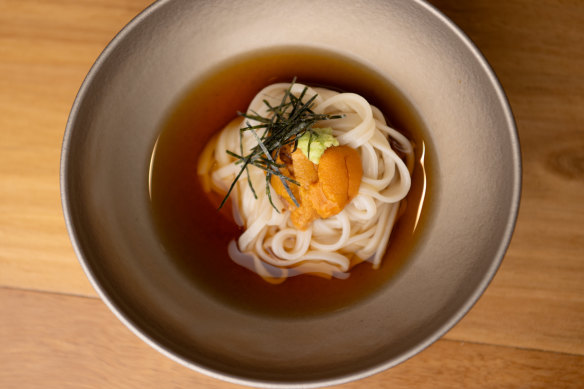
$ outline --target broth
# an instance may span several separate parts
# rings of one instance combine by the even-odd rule
[[[236,58],[218,67],[195,83],[175,105],[163,126],[153,152],[151,170],[149,179],[152,214],[161,242],[180,270],[200,288],[223,303],[235,308],[272,316],[289,317],[322,314],[346,308],[386,286],[414,250],[428,212],[428,201],[424,201],[425,191],[432,192],[423,165],[423,144],[428,145],[422,122],[406,99],[385,78],[355,61],[326,51],[303,48],[281,48],[260,51]],[[228,254],[228,244],[243,232],[233,221],[230,206],[217,210],[220,197],[213,199],[203,190],[197,174],[198,158],[208,140],[234,118],[237,111],[245,112],[250,101],[263,87],[276,82],[290,82],[295,75],[300,83],[360,94],[384,113],[390,124],[403,133],[413,142],[416,162],[410,192],[406,198],[405,209],[393,230],[381,267],[375,271],[367,261],[352,268],[348,279],[328,279],[307,275],[294,276],[277,285],[268,283],[255,273],[234,263]],[[431,155],[427,149],[424,154],[426,163]]]

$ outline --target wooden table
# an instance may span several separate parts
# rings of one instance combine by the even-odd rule
[[[433,0],[434,4],[457,23],[478,45],[498,75],[508,95],[518,126],[523,156],[523,195],[516,232],[501,268],[483,297],[465,318],[443,338],[417,356],[391,370],[342,387],[349,388],[441,388],[512,387],[531,388],[584,387],[584,3],[580,0],[533,0],[489,1]],[[100,301],[81,270],[69,241],[61,211],[59,188],[59,161],[61,144],[68,113],[83,78],[104,46],[132,17],[149,4],[150,0],[0,0],[0,388],[131,388],[188,387],[233,388],[237,386],[203,376],[165,358],[129,332]]]

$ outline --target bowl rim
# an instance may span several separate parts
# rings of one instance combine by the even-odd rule
[[[494,277],[510,244],[512,235],[517,222],[522,190],[522,164],[520,143],[515,121],[510,105],[499,80],[487,60],[472,40],[456,24],[433,5],[423,0],[412,0],[414,4],[423,8],[446,27],[451,30],[469,51],[487,76],[498,98],[498,103],[503,110],[511,142],[513,164],[512,171],[514,180],[511,186],[512,197],[510,210],[502,240],[488,269],[474,291],[454,315],[439,328],[416,345],[396,357],[363,370],[336,377],[305,382],[274,382],[245,378],[206,367],[185,359],[148,336],[115,303],[93,274],[80,243],[77,229],[74,224],[68,190],[69,174],[68,164],[72,134],[82,103],[87,97],[88,90],[104,62],[129,33],[145,19],[174,0],[157,0],[143,10],[128,22],[111,40],[97,58],[86,75],[77,93],[68,117],[63,138],[60,162],[60,187],[61,203],[67,231],[77,258],[91,284],[101,299],[120,321],[145,343],[172,360],[195,371],[217,379],[241,385],[265,388],[312,388],[342,384],[362,379],[384,371],[405,361],[427,348],[457,324],[477,302]]]

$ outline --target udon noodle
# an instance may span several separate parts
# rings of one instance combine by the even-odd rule
[[[231,194],[234,218],[243,227],[243,234],[229,246],[230,257],[237,263],[250,269],[270,282],[281,282],[287,277],[299,274],[311,274],[329,277],[345,278],[352,267],[363,261],[370,261],[374,269],[380,266],[394,225],[399,215],[400,203],[409,192],[414,159],[412,143],[403,135],[388,125],[382,112],[359,95],[352,93],[340,93],[324,88],[308,87],[302,100],[307,100],[317,94],[312,110],[316,113],[329,114],[343,114],[342,118],[316,123],[315,127],[330,127],[339,143],[357,150],[361,158],[363,174],[358,193],[342,211],[328,218],[315,220],[304,230],[297,229],[290,219],[290,206],[278,195],[271,196],[275,208],[271,205],[266,191],[256,189],[257,200],[249,184],[248,177],[254,188],[263,188],[267,185],[265,171],[250,166],[238,180]],[[248,131],[240,133],[242,126],[257,125],[253,120],[239,118],[234,120],[209,142],[200,158],[198,171],[207,190],[225,194],[242,167],[225,150],[247,152],[258,145],[257,138]],[[268,86],[258,93],[250,104],[248,112],[255,112],[264,117],[272,116],[265,101],[274,106],[280,104],[287,90],[298,98],[306,86],[301,84],[278,83]]]

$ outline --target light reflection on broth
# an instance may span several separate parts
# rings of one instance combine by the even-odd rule
[[[289,317],[330,312],[348,307],[383,287],[407,260],[419,238],[429,206],[427,198],[431,192],[431,174],[427,171],[431,163],[431,151],[428,146],[421,120],[400,93],[383,78],[352,60],[319,50],[296,48],[283,48],[263,51],[241,57],[223,65],[201,79],[176,103],[161,130],[152,159],[149,182],[153,217],[162,243],[177,267],[199,287],[215,298],[235,308],[273,316]],[[236,110],[244,112],[254,95],[265,86],[275,82],[289,82],[295,75],[301,83],[360,94],[386,114],[389,123],[409,138],[414,144],[415,163],[411,188],[393,232],[380,269],[374,271],[369,263],[362,263],[353,268],[346,279],[328,279],[303,275],[290,278],[279,284],[268,283],[251,271],[237,264],[229,256],[229,245],[243,232],[233,219],[230,204],[218,211],[222,196],[209,192],[209,184],[198,179],[197,164],[204,147],[211,138],[234,118]]]

